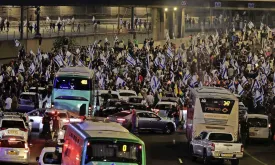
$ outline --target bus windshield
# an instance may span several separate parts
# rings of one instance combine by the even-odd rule
[[[140,144],[134,143],[125,142],[103,141],[90,141],[88,146],[87,147],[85,164],[87,164],[92,161],[116,162],[127,163],[131,163],[142,164],[142,147]]]
[[[62,89],[79,90],[90,90],[91,83],[90,79],[85,78],[73,77],[56,77],[55,80],[54,84],[54,88],[58,89]]]
[[[234,100],[215,99],[205,98],[201,98],[200,101],[203,113],[208,113],[225,114],[231,114],[232,109],[235,102]]]

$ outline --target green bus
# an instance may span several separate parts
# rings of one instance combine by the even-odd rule
[[[86,67],[66,67],[60,69],[56,74],[54,79],[52,97],[52,107],[59,109],[65,109],[78,115],[83,116],[91,116],[94,105],[95,96],[94,95],[94,72]]]
[[[64,138],[64,143],[62,151],[62,165],[146,165],[146,158],[145,145],[143,141],[134,135],[130,133],[127,129],[123,127],[119,124],[114,122],[104,121],[87,121],[87,120],[81,123],[73,123],[68,126]]]

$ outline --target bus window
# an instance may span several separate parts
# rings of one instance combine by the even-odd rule
[[[86,158],[85,162],[86,164],[92,161],[116,162],[129,163],[138,164],[142,164],[142,149],[141,145],[135,143],[123,142],[103,141],[90,141],[88,144],[86,154]]]
[[[54,88],[60,89],[64,89],[79,90],[90,90],[90,84],[91,84],[90,80],[85,78],[71,77],[56,77],[55,79]]]

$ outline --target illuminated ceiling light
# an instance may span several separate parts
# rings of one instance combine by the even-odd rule
[[[168,10],[168,8],[165,8],[164,11],[167,12]]]
[[[174,11],[177,11],[177,7],[174,7]]]

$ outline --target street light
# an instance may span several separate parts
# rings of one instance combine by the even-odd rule
[[[174,11],[177,11],[177,7],[174,7]]]
[[[168,10],[168,8],[165,8],[164,11],[167,12]]]

